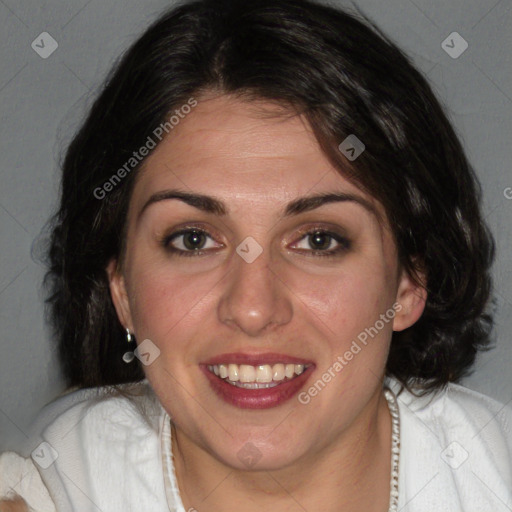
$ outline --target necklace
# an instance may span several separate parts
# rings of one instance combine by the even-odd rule
[[[389,388],[384,388],[384,394],[387,401],[392,420],[392,438],[391,461],[390,499],[388,512],[398,512],[398,499],[399,495],[398,490],[399,466],[400,444],[400,419],[396,396]],[[170,504],[180,502],[179,494],[174,467],[172,460],[172,438],[170,417],[165,413],[162,441],[162,454],[164,470],[165,488],[169,509],[176,511],[176,508],[171,508]]]
[[[399,411],[395,394],[387,387],[384,391],[384,395],[387,400],[392,420],[392,438],[391,461],[390,501],[388,512],[397,512],[398,508],[398,499],[399,495],[398,490],[399,465],[400,447],[400,424]]]

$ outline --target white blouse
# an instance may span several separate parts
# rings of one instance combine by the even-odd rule
[[[43,410],[35,427],[40,434],[33,437],[24,454],[6,452],[0,456],[0,500],[16,495],[22,496],[34,512],[86,512],[91,511],[125,512],[145,510],[152,512],[185,512],[180,496],[173,464],[171,436],[171,421],[147,382],[143,381],[135,386],[120,386],[121,393],[109,387],[76,391],[65,395]],[[511,512],[512,505],[512,409],[476,392],[455,384],[449,384],[445,390],[419,399],[404,389],[398,398],[401,427],[401,445],[399,475],[399,511],[404,512]],[[397,394],[401,387],[394,379],[387,379],[387,384]]]

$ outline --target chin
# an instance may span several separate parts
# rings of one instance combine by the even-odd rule
[[[270,443],[266,432],[259,436],[252,435],[249,439],[235,436],[229,439],[226,445],[214,451],[216,457],[227,465],[237,470],[256,471],[272,471],[279,470],[291,465],[304,455],[302,448],[296,440],[288,435],[278,436],[281,438],[273,437]]]

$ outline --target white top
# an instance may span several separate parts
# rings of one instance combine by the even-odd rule
[[[152,512],[185,512],[179,493],[173,465],[169,417],[154,394],[146,380],[132,387],[138,396],[127,394],[128,386],[121,386],[122,393],[116,393],[110,387],[75,391],[60,398],[44,410],[37,423],[40,435],[27,446],[26,458],[10,451],[0,456],[0,499],[21,494],[34,512],[125,512],[145,510]],[[401,442],[398,509],[402,512],[511,512],[512,505],[512,409],[476,392],[451,383],[444,391],[419,399],[405,390],[398,397],[401,427]],[[387,384],[397,393],[401,385],[389,378]]]

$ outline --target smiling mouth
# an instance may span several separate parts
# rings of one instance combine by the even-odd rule
[[[277,363],[272,365],[264,364],[255,366],[242,364],[226,363],[227,364],[211,365],[207,366],[208,370],[219,378],[236,387],[247,389],[263,389],[275,387],[290,381],[301,375],[312,364],[293,364]]]

